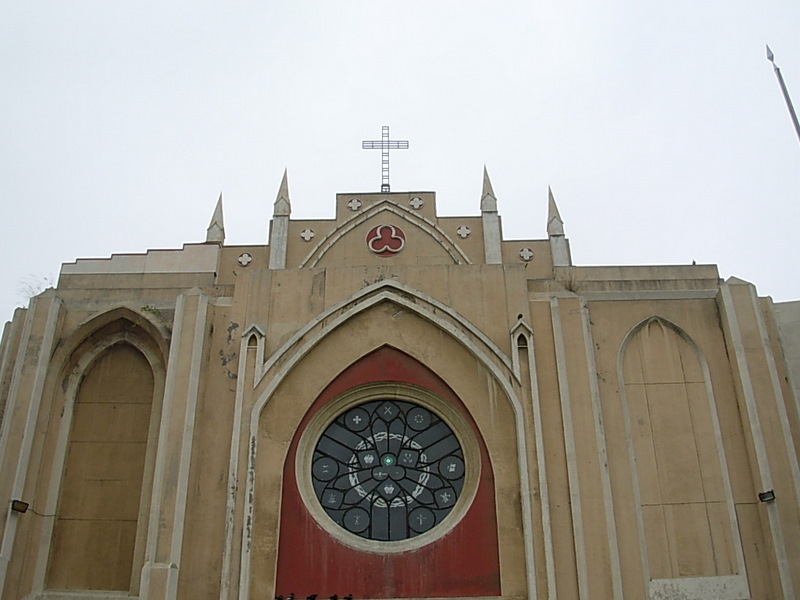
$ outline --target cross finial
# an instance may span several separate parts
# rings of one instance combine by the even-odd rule
[[[389,126],[382,126],[382,139],[379,141],[375,140],[369,141],[362,141],[362,149],[380,149],[382,152],[382,161],[381,165],[382,179],[381,192],[390,192],[389,175],[389,149],[409,149],[409,143],[407,140],[403,141],[393,140],[389,140]]]

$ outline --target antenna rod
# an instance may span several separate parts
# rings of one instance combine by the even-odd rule
[[[767,58],[772,64],[788,109],[798,138],[800,140],[800,123],[797,116],[783,78],[779,67],[774,63],[774,55],[768,45],[766,47]]]

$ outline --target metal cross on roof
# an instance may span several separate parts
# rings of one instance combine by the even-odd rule
[[[382,160],[381,165],[382,179],[381,192],[390,192],[389,177],[389,149],[409,149],[409,141],[389,140],[389,126],[382,126],[382,139],[379,141],[375,140],[371,141],[362,141],[362,149],[380,149],[382,152]]]

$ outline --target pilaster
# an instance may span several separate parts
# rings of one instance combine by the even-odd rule
[[[541,546],[543,555],[545,578],[544,585],[540,586],[535,575],[539,567],[535,563],[535,551],[531,550],[530,577],[535,580],[528,587],[541,594],[541,588],[546,589],[546,599],[556,600],[556,582],[552,527],[550,516],[550,500],[544,444],[541,403],[537,373],[536,360],[532,329],[521,319],[511,331],[511,346],[513,355],[514,371],[518,374],[524,395],[527,387],[532,410],[539,493],[540,513],[542,532]]]
[[[800,531],[798,527],[797,456],[790,437],[786,436],[785,404],[775,377],[775,364],[768,343],[761,313],[755,301],[753,285],[732,277],[720,287],[719,302],[728,351],[732,358],[732,368],[738,393],[741,395],[740,410],[751,458],[753,479],[757,488],[753,490],[753,498],[758,499],[759,492],[774,491],[775,500],[758,503],[765,514],[770,529],[764,533],[771,544],[779,577],[783,598],[794,598],[800,582],[794,580],[800,572]]]
[[[567,356],[568,351],[562,319],[561,303],[559,298],[551,297],[550,304],[560,405],[562,414],[563,431],[567,463],[567,471],[576,563],[579,598],[583,600],[590,598],[590,592],[584,524],[584,518],[581,498],[578,453],[575,442],[576,438],[570,390]]]
[[[609,570],[614,598],[622,598],[623,593],[618,540],[609,467],[608,453],[606,443],[606,436],[598,380],[598,372],[595,354],[595,345],[592,334],[592,324],[588,307],[582,300],[580,309],[587,374],[587,380],[590,393],[599,471],[607,533],[609,558]]]
[[[27,476],[34,444],[35,431],[50,359],[54,345],[62,307],[61,302],[53,290],[49,290],[32,299],[26,314],[14,365],[0,441],[0,497],[7,501],[2,519],[3,532],[0,547],[0,592],[4,589],[21,513],[11,510],[10,500],[17,499],[31,503],[33,499],[25,497]]]
[[[240,343],[233,425],[231,435],[225,522],[225,540],[222,552],[222,572],[220,584],[220,600],[230,600],[232,589],[237,590],[232,581],[236,576],[234,566],[234,536],[237,525],[236,517],[237,503],[240,498],[237,493],[240,488],[240,465],[246,462],[241,443],[246,427],[247,420],[243,418],[243,408],[247,388],[252,390],[257,366],[263,364],[265,332],[255,324],[243,332]]]
[[[208,298],[195,288],[181,295],[177,300],[167,372],[151,503],[150,519],[141,582],[141,599],[174,600],[178,593],[178,579],[181,562],[185,516],[196,412],[208,326]]]
[[[288,236],[289,216],[274,216],[272,222],[271,227],[269,249],[270,249],[269,258],[269,269],[286,269],[286,261],[288,241]]]

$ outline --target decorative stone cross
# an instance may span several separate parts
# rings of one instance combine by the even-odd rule
[[[306,242],[307,242],[311,241],[315,236],[315,232],[313,230],[309,229],[305,229],[300,233],[300,237]]]
[[[455,230],[457,234],[460,238],[465,239],[471,234],[471,230],[468,226],[462,225]]]
[[[524,248],[519,251],[519,255],[522,260],[527,262],[531,260],[534,256],[534,251],[533,253],[532,249],[525,247],[527,248]]]
[[[247,267],[253,260],[253,256],[249,253],[242,253],[238,258],[238,263],[243,267]]]
[[[379,141],[375,140],[369,141],[362,141],[362,149],[380,149],[382,152],[382,159],[381,163],[382,179],[381,192],[387,193],[390,192],[389,177],[389,149],[409,149],[409,144],[407,140],[401,141],[389,139],[389,126],[382,126],[382,139]]]
[[[359,199],[355,198],[354,198],[349,201],[348,201],[347,205],[350,209],[352,211],[356,211],[360,209],[362,205],[362,203]]]
[[[418,197],[413,197],[409,202],[409,204],[413,209],[418,210],[424,206],[424,202],[422,198]]]

